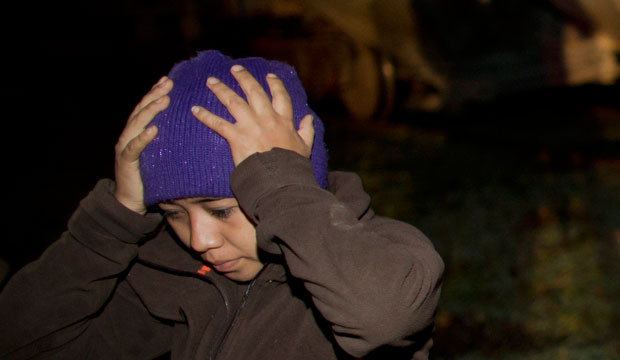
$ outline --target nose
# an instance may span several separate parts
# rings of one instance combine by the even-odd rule
[[[202,253],[212,249],[217,248],[223,245],[224,239],[217,223],[207,215],[197,214],[193,215],[190,215],[190,245],[193,250],[197,252]]]

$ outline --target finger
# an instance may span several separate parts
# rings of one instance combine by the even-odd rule
[[[165,94],[164,96],[157,98],[153,101],[141,109],[134,117],[129,125],[130,127],[144,128],[147,124],[151,122],[156,115],[163,110],[168,106],[170,102],[170,98]]]
[[[209,77],[207,80],[207,86],[215,95],[218,99],[226,108],[235,120],[243,122],[246,119],[253,118],[254,112],[245,100],[236,93],[225,84],[215,77]]]
[[[205,125],[210,128],[224,138],[224,139],[229,140],[229,138],[234,132],[234,125],[222,118],[210,112],[202,107],[198,106],[193,106],[191,110],[194,116],[201,122]]]
[[[151,91],[144,96],[136,106],[130,115],[129,120],[130,121],[143,109],[151,103],[169,93],[173,86],[172,80],[166,79],[153,87]]]
[[[158,81],[157,83],[153,85],[151,89],[153,89],[157,87],[157,86],[161,84],[166,80],[169,78],[166,76],[162,76]]]
[[[250,72],[240,65],[234,65],[231,69],[231,73],[235,79],[236,79],[244,93],[251,108],[255,111],[260,114],[273,111],[273,108],[268,96],[261,84],[254,78]]]
[[[300,122],[299,129],[297,132],[304,142],[310,151],[311,151],[313,145],[315,132],[313,124],[313,117],[311,114],[307,114]],[[308,152],[308,157],[310,154]]]
[[[156,136],[158,132],[158,128],[155,126],[150,126],[135,137],[130,141],[121,153],[121,157],[124,161],[131,162],[137,161],[139,158],[141,153],[144,149]]]
[[[280,79],[275,74],[271,73],[267,74],[266,78],[272,98],[272,106],[275,111],[282,116],[287,119],[291,119],[291,121],[293,117],[293,113],[292,106],[290,96],[288,92]]]
[[[169,93],[173,86],[173,82],[165,76],[163,76],[140,101],[136,106],[130,115],[130,119],[132,118],[145,107],[152,102],[161,97]]]
[[[119,145],[123,149],[127,143],[137,136],[153,119],[157,114],[163,110],[169,105],[170,99],[166,94],[164,96],[156,99],[144,107],[129,120],[125,128],[119,138]]]

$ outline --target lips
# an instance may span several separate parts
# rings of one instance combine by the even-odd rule
[[[234,268],[240,260],[239,258],[237,259],[230,260],[226,261],[216,262],[211,262],[211,265],[219,272],[229,272],[234,270]]]

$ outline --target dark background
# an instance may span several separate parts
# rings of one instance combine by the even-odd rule
[[[423,71],[393,56],[391,46],[361,43],[379,65],[392,65],[397,76],[359,98],[359,108],[374,95],[380,102],[371,114],[355,114],[340,82],[334,81],[345,65],[362,57],[359,40],[322,15],[282,1],[169,1],[161,0],[3,4],[2,39],[4,69],[1,89],[4,131],[5,235],[0,247],[4,279],[37,256],[60,235],[80,199],[103,177],[113,177],[113,147],[132,108],[146,91],[176,62],[191,56],[198,50],[216,48],[232,56],[260,55],[293,63],[309,91],[310,102],[326,124],[331,168],[356,171],[361,175],[378,213],[418,225],[434,242],[446,263],[446,278],[438,318],[435,359],[490,359],[612,359],[620,357],[620,344],[614,333],[620,310],[620,102],[618,80],[603,84],[595,79],[577,84],[568,83],[561,53],[562,26],[570,22],[587,35],[595,29],[578,11],[561,11],[550,2],[412,1],[418,27],[414,38],[436,73],[445,77],[445,89],[423,76]],[[428,98],[440,99],[439,105],[423,105]],[[390,21],[377,21],[379,29]]]

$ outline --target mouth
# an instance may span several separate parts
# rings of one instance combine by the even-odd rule
[[[229,272],[233,271],[235,266],[237,265],[240,260],[239,258],[236,259],[219,262],[211,262],[211,265],[219,272],[226,273],[224,272]]]

